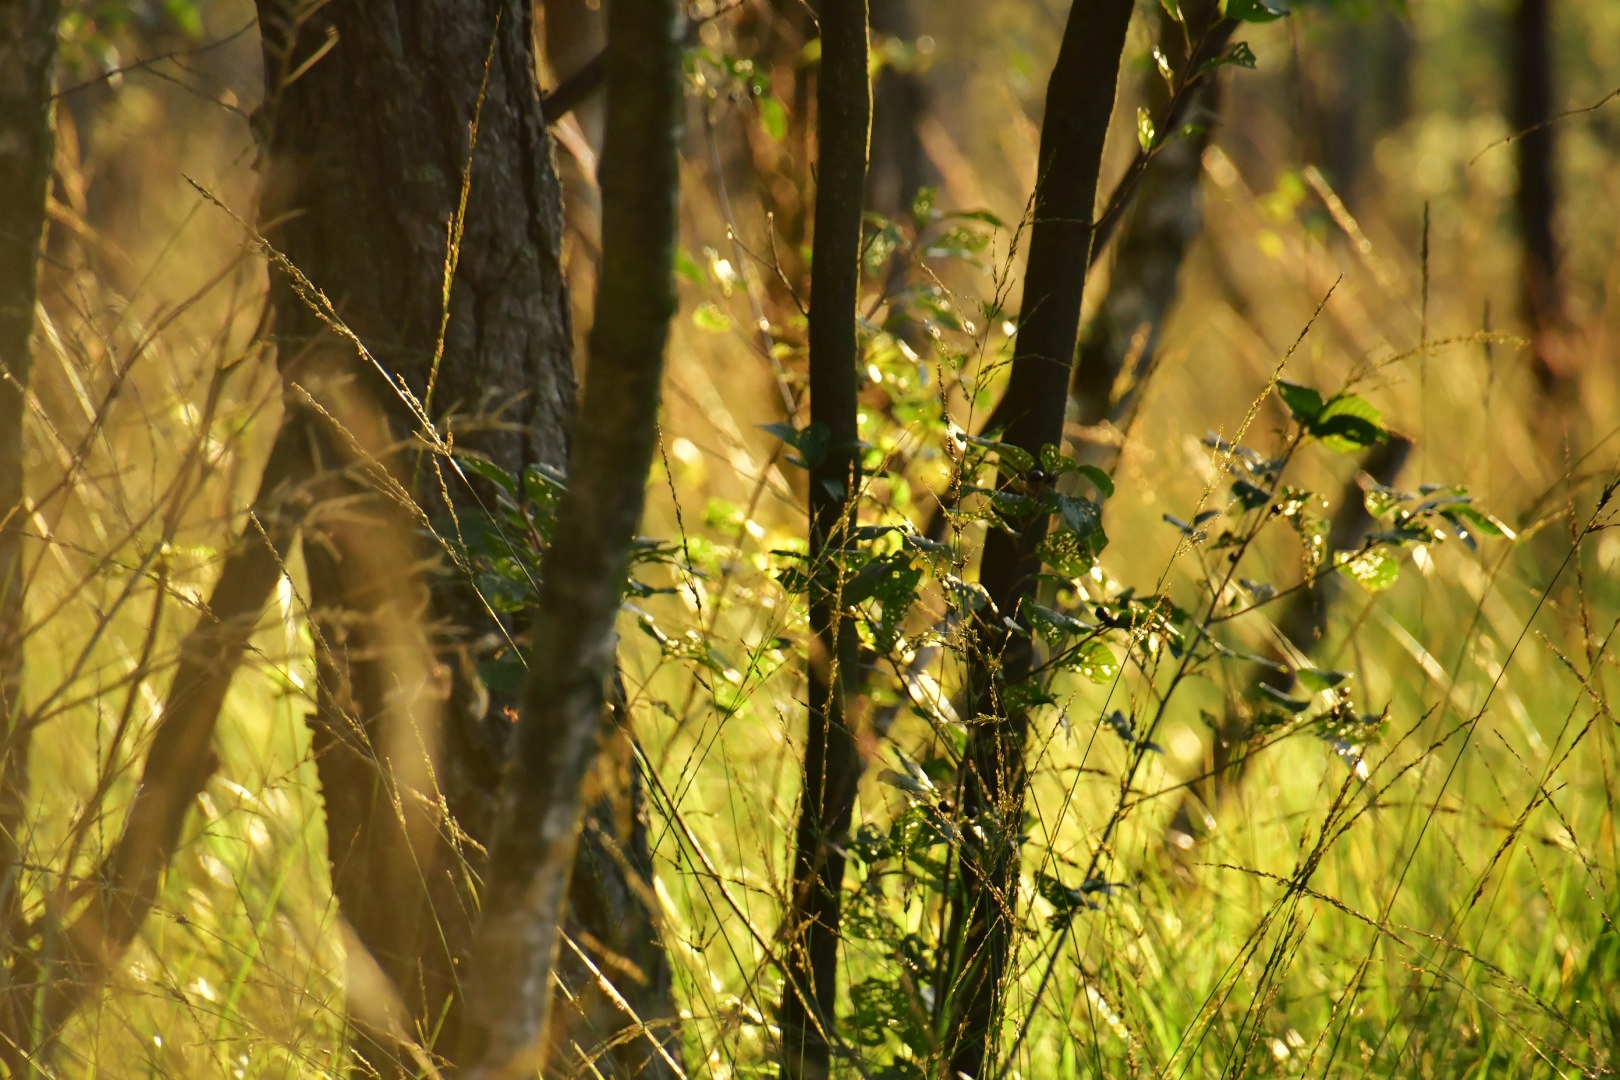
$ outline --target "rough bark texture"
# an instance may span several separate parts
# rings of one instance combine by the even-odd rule
[[[1543,390],[1551,389],[1563,374],[1557,352],[1557,338],[1564,314],[1559,284],[1559,253],[1555,233],[1557,197],[1555,176],[1556,127],[1553,123],[1553,78],[1550,20],[1551,0],[1519,0],[1512,21],[1512,50],[1511,127],[1525,133],[1516,140],[1518,179],[1515,201],[1522,246],[1521,306],[1531,329],[1533,371]]]
[[[326,804],[334,889],[352,934],[350,1004],[365,1065],[388,1076],[419,1071],[424,1061],[446,1058],[462,1040],[461,976],[471,950],[478,890],[514,703],[486,693],[476,674],[478,640],[495,627],[477,592],[420,539],[425,521],[453,536],[450,503],[476,504],[442,457],[408,452],[425,412],[439,430],[515,475],[530,463],[565,467],[574,399],[571,326],[559,252],[562,229],[560,192],[536,78],[530,5],[519,0],[397,0],[393,2],[260,0],[268,99],[258,118],[267,163],[261,213],[268,239],[321,290],[370,356],[328,328],[289,274],[274,274],[272,300],[278,349],[319,403],[321,505],[312,514],[304,544],[318,633],[319,695],[311,730]],[[583,878],[600,884],[590,905],[580,903],[573,934],[637,1011],[663,1013],[668,979],[647,906],[636,793],[623,768],[605,776]],[[569,993],[579,1006],[566,1038],[587,1053],[628,1021],[585,967]],[[597,1067],[622,1076],[630,1053],[614,1051]],[[620,977],[628,952],[639,956],[635,986]],[[627,733],[616,759],[630,762]]]
[[[1027,678],[1032,662],[1028,634],[1011,633],[1004,620],[1020,618],[1022,601],[1033,595],[1047,521],[1043,517],[1018,523],[1019,535],[992,529],[985,542],[979,578],[993,604],[977,620],[968,665],[974,717],[964,753],[959,794],[962,820],[983,824],[963,831],[983,839],[964,842],[958,859],[960,880],[953,891],[938,997],[942,1010],[937,1023],[948,1049],[951,1073],[980,1077],[992,1055],[999,1025],[1001,989],[1010,972],[1016,926],[1020,825],[1027,781],[1023,756],[1029,717],[1022,709],[1008,708],[1002,690]],[[1132,6],[1128,0],[1073,5],[1047,92],[1023,299],[1012,368],[1001,411],[1007,423],[1002,439],[1037,456],[1042,445],[1060,446],[1071,366],[1092,239],[1092,224],[1100,161],[1114,99],[1120,59]],[[1003,482],[1021,483],[1025,478],[1004,475]]]
[[[829,451],[811,466],[809,480],[810,644],[807,741],[787,917],[785,985],[780,1017],[783,1077],[818,1079],[828,1076],[836,994],[845,841],[861,769],[850,711],[859,677],[855,626],[842,610],[841,579],[852,537],[860,475],[857,387],[856,309],[860,279],[860,249],[871,110],[868,70],[867,6],[865,0],[827,0],[820,7],[821,65],[818,81],[817,172],[809,342],[810,424],[826,430]]]
[[[604,737],[604,689],[613,669],[614,633],[632,536],[640,518],[653,447],[665,342],[676,302],[672,276],[678,181],[677,139],[681,104],[680,9],[676,0],[618,0],[609,8],[608,96],[602,164],[603,252],[585,395],[580,411],[568,488],[547,558],[534,631],[534,655],[546,662],[532,665],[500,798],[496,835],[472,968],[464,1061],[480,1079],[530,1076],[545,1059],[549,976],[556,962],[561,921],[579,829],[583,781]]]
[[[30,994],[12,988],[27,980],[21,886],[24,823],[28,804],[28,769],[31,732],[22,709],[24,595],[23,550],[27,521],[23,511],[24,448],[23,425],[31,370],[30,337],[34,320],[39,255],[44,234],[46,193],[52,170],[51,90],[58,15],[56,0],[0,0],[0,981],[0,1022],[6,1031],[20,1030]],[[0,1048],[0,1059],[15,1063],[14,1047]]]
[[[1071,389],[1080,425],[1094,425],[1128,411],[1131,389],[1151,367],[1159,333],[1177,295],[1177,279],[1187,251],[1202,229],[1203,219],[1199,188],[1203,155],[1218,120],[1219,68],[1198,77],[1202,64],[1225,49],[1236,23],[1219,17],[1218,5],[1210,0],[1199,0],[1181,5],[1186,30],[1161,7],[1158,12],[1156,40],[1185,90],[1176,96],[1156,70],[1144,75],[1144,102],[1162,133],[1174,133],[1187,123],[1198,126],[1195,134],[1172,137],[1153,154],[1132,194],[1133,207],[1119,232],[1107,294],[1083,334]],[[1138,378],[1114,391],[1128,360]]]

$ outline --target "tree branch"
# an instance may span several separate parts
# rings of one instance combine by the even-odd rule
[[[639,522],[654,444],[664,350],[676,300],[672,275],[678,182],[677,142],[681,104],[680,10],[676,0],[618,0],[609,7],[607,63],[609,94],[602,165],[603,253],[585,394],[577,424],[568,488],[547,558],[534,631],[534,658],[501,791],[489,877],[469,981],[464,1063],[477,1080],[517,1080],[544,1064],[550,973],[555,963],[579,826],[582,778],[596,755],[604,730],[604,690],[613,666],[614,632],[633,533]]]

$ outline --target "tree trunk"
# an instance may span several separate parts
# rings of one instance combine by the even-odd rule
[[[34,322],[39,256],[44,233],[46,196],[52,169],[52,74],[56,51],[58,8],[57,0],[0,0],[0,980],[0,1031],[27,1031],[21,1012],[29,1008],[32,995],[18,984],[30,983],[22,889],[31,729],[22,707],[25,572],[23,551],[28,525],[23,481],[25,448],[23,429],[31,370],[30,337]],[[0,1053],[16,1073],[19,1047],[7,1044]]]
[[[917,126],[928,111],[928,88],[916,70],[902,69],[891,63],[880,69],[872,89],[872,137],[870,141],[870,172],[867,184],[867,205],[879,214],[899,219],[909,213],[916,195],[923,187],[939,183],[937,174],[921,141]],[[909,0],[873,0],[870,13],[872,34],[914,45],[917,34]]]
[[[258,121],[268,160],[260,215],[269,240],[332,304],[328,318],[293,274],[274,274],[272,301],[279,354],[306,373],[303,383],[318,403],[325,499],[312,516],[304,547],[318,639],[319,694],[311,730],[326,804],[334,891],[352,935],[350,1004],[366,1065],[388,1076],[419,1071],[426,1055],[443,1060],[463,1041],[459,985],[472,934],[514,700],[485,692],[475,670],[483,637],[499,628],[469,580],[440,566],[423,527],[455,536],[454,504],[467,485],[440,451],[417,453],[435,441],[423,421],[514,475],[533,463],[564,468],[575,394],[570,317],[560,264],[561,200],[536,78],[530,5],[519,0],[259,1],[268,96]],[[617,900],[579,910],[578,938],[604,946],[636,938],[655,941],[644,885],[630,879],[647,867],[635,788],[623,770],[608,775],[602,798],[615,812],[597,815],[587,880],[606,883]],[[606,1028],[595,975],[571,990],[582,1006],[568,1033],[586,1051],[628,1021],[618,1009]],[[666,1018],[667,974],[660,949],[640,949],[643,985],[616,988],[645,1015]],[[594,955],[595,966],[619,983],[620,957]]]
[[[1551,0],[1519,0],[1512,21],[1512,79],[1509,121],[1513,130],[1523,133],[1515,140],[1518,170],[1515,204],[1522,246],[1521,307],[1531,330],[1533,371],[1543,391],[1551,390],[1564,374],[1556,343],[1563,319],[1563,300],[1559,283],[1559,253],[1555,233],[1556,209],[1556,127],[1552,122],[1554,90],[1550,18]]]
[[[556,965],[561,918],[577,844],[584,780],[597,756],[603,732],[604,689],[612,673],[617,621],[634,531],[639,524],[654,444],[665,345],[676,302],[673,274],[677,214],[682,18],[678,0],[617,0],[608,9],[608,94],[602,162],[603,252],[587,379],[568,486],[546,558],[534,628],[534,652],[510,760],[502,780],[489,877],[470,975],[465,1063],[479,1080],[519,1080],[547,1064],[549,976]]]
[[[1191,0],[1180,7],[1185,29],[1162,6],[1158,12],[1156,39],[1184,91],[1177,97],[1156,70],[1144,75],[1144,104],[1168,141],[1154,153],[1131,194],[1132,207],[1120,231],[1108,291],[1083,333],[1071,391],[1077,410],[1077,422],[1088,427],[1126,414],[1133,390],[1151,368],[1158,336],[1177,295],[1177,280],[1187,251],[1202,229],[1203,219],[1199,187],[1203,156],[1218,120],[1220,68],[1200,75],[1203,64],[1223,51],[1236,23],[1222,18],[1214,0]],[[1175,135],[1186,124],[1196,125],[1193,134]]]
[[[948,1047],[951,1075],[983,1076],[999,1031],[1001,990],[1010,971],[1015,943],[1020,830],[1027,782],[1024,759],[1028,712],[1009,703],[1003,691],[1026,680],[1033,662],[1028,633],[1012,633],[1005,620],[1022,618],[1021,605],[1034,594],[1040,562],[1037,550],[1048,529],[1044,515],[1017,523],[1018,535],[992,528],[984,546],[979,577],[991,601],[976,619],[968,663],[972,716],[959,783],[960,815],[972,840],[964,841],[958,858],[960,879],[952,893],[941,975],[936,991],[941,1010],[937,1026]],[[1097,180],[1132,3],[1127,0],[1109,0],[1101,4],[1073,4],[1048,88],[1021,315],[1009,383],[999,410],[1008,422],[1002,439],[1038,458],[1041,447],[1061,445],[1068,386],[1091,247]],[[1003,483],[1014,484],[1026,479],[1004,472]]]
[[[856,329],[862,223],[872,103],[868,75],[867,0],[826,0],[820,8],[821,48],[817,116],[817,174],[809,342],[810,418],[827,436],[827,453],[809,463],[810,649],[809,653],[807,743],[786,923],[786,981],[780,1014],[782,1076],[822,1080],[830,1071],[830,1035],[834,1027],[845,835],[849,827],[861,768],[850,712],[858,681],[858,635],[852,619],[842,608],[842,580],[853,538],[861,473],[856,389],[859,352]]]

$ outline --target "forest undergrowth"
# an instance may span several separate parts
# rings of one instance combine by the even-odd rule
[[[1386,191],[1357,219],[1313,166],[1214,145],[1202,157],[1206,221],[1151,362],[1115,384],[1131,410],[1034,457],[982,428],[1006,382],[1027,219],[998,185],[999,160],[963,160],[956,175],[891,215],[867,214],[861,257],[860,487],[840,569],[810,562],[802,518],[811,472],[830,448],[804,412],[805,324],[755,193],[730,191],[737,144],[783,138],[769,95],[731,93],[752,78],[717,49],[693,62],[677,321],[646,521],[620,626],[622,672],[645,773],[663,936],[674,970],[688,1075],[775,1076],[784,927],[805,729],[807,594],[829,572],[860,638],[855,712],[862,777],[848,837],[835,1073],[886,1080],[930,1075],[956,974],[946,910],[965,848],[1018,852],[1015,971],[1004,987],[997,1076],[1611,1076],[1620,1042],[1620,741],[1614,635],[1620,628],[1620,418],[1614,255],[1576,248],[1599,287],[1569,355],[1585,358],[1576,391],[1544,397],[1488,274],[1505,242],[1484,210],[1497,132],[1449,119],[1452,158],[1484,157],[1459,190],[1407,206],[1398,177],[1433,156],[1438,109],[1380,144]],[[150,186],[148,220],[93,229],[79,192],[98,163],[89,133],[63,138],[31,421],[28,700],[36,731],[26,869],[43,902],[68,912],[117,836],[183,638],[243,520],[282,405],[255,331],[268,271],[251,234],[252,154],[246,125],[215,115],[220,131],[189,145],[106,152]],[[136,948],[55,1046],[61,1076],[325,1076],[343,1073],[345,936],[332,895],[321,801],[306,726],[315,677],[305,567],[294,549],[221,712],[213,769]],[[1002,691],[1030,715],[1027,813],[963,816],[955,776],[972,725],[966,657],[989,598],[972,573],[987,531],[1039,512],[1053,519],[1028,638],[1034,673]],[[440,536],[498,614],[522,610],[532,596],[560,478],[540,470],[514,477],[469,457],[460,462],[505,498],[453,491],[459,533]],[[124,108],[190,116],[202,106],[162,85],[138,84]],[[485,658],[491,686],[522,680],[520,648]]]

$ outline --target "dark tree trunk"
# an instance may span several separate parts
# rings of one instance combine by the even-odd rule
[[[1555,232],[1557,202],[1556,181],[1556,126],[1552,123],[1554,90],[1550,17],[1552,0],[1519,0],[1511,25],[1512,72],[1510,126],[1521,134],[1516,140],[1518,179],[1515,201],[1522,246],[1521,306],[1531,330],[1533,371],[1543,390],[1551,390],[1564,373],[1557,353],[1557,339],[1563,319],[1563,300],[1559,283],[1559,252]]]
[[[834,1029],[845,834],[850,822],[861,767],[850,712],[858,680],[858,637],[853,621],[842,609],[842,577],[853,535],[860,471],[857,395],[858,344],[856,330],[861,238],[871,111],[866,0],[825,0],[820,9],[822,49],[817,108],[817,173],[809,339],[810,419],[829,437],[827,454],[810,465],[809,502],[810,628],[807,743],[787,913],[785,985],[781,1011],[783,1077],[822,1080],[830,1071],[830,1035]]]
[[[25,569],[22,554],[29,521],[24,509],[24,421],[31,370],[30,338],[34,320],[39,257],[44,234],[46,195],[52,171],[52,77],[56,48],[58,9],[57,0],[0,0],[0,970],[4,985],[0,998],[0,1033],[28,1032],[25,1014],[31,1007],[31,969],[26,948],[22,887],[31,728],[22,706]],[[0,1046],[0,1059],[17,1071],[19,1045]]]
[[[1156,70],[1145,74],[1143,103],[1169,141],[1155,152],[1131,194],[1132,206],[1119,232],[1107,293],[1083,334],[1071,390],[1080,424],[1091,426],[1127,413],[1133,389],[1151,368],[1159,333],[1177,295],[1177,280],[1187,251],[1203,228],[1200,188],[1203,155],[1210,142],[1219,114],[1219,68],[1199,76],[1202,65],[1225,48],[1235,24],[1220,17],[1217,3],[1201,0],[1181,5],[1185,29],[1162,6],[1158,11],[1156,38],[1184,92],[1177,96]],[[1172,135],[1187,123],[1195,126],[1194,134]],[[1128,383],[1120,384],[1121,373],[1129,374]]]
[[[560,927],[577,841],[585,775],[596,760],[603,733],[604,689],[613,671],[614,633],[634,530],[639,523],[653,449],[665,344],[676,301],[673,277],[679,173],[677,149],[681,99],[681,11],[677,0],[615,0],[608,12],[608,93],[602,162],[603,252],[587,379],[567,489],[547,556],[534,628],[534,652],[511,756],[501,785],[496,832],[470,978],[464,1062],[480,1080],[518,1080],[547,1065],[549,975],[556,965]]]
[[[1039,517],[1018,523],[1019,532],[989,531],[979,574],[991,602],[976,621],[969,659],[969,693],[978,722],[969,729],[959,788],[960,814],[972,839],[963,842],[958,862],[960,879],[952,894],[937,1000],[942,1010],[938,1025],[948,1047],[950,1073],[981,1077],[992,1058],[999,1025],[1001,992],[1009,974],[1015,942],[1020,833],[1027,780],[1024,759],[1028,712],[1009,704],[1004,691],[1028,678],[1032,662],[1029,635],[1011,632],[1005,620],[1022,618],[1021,604],[1034,594],[1047,521]],[[1091,245],[1098,175],[1132,3],[1128,0],[1073,5],[1048,87],[1021,315],[1009,383],[999,412],[1007,420],[1003,440],[1037,457],[1042,446],[1061,444],[1067,393]],[[1004,474],[1004,483],[1022,483],[1026,478]]]
[[[519,0],[397,0],[393,2],[260,0],[268,98],[259,118],[267,163],[261,213],[268,239],[330,302],[346,331],[336,333],[292,273],[273,274],[272,306],[279,354],[317,401],[325,500],[312,516],[304,546],[318,633],[319,696],[311,727],[326,804],[334,890],[353,936],[350,1002],[366,1063],[388,1075],[418,1070],[408,1057],[426,1050],[443,1059],[463,1041],[459,983],[471,940],[512,703],[485,693],[475,671],[480,638],[497,627],[470,583],[438,566],[423,526],[455,535],[452,504],[467,488],[446,458],[426,448],[424,419],[514,475],[531,463],[565,467],[574,399],[570,316],[560,265],[561,200],[536,78],[530,5]],[[649,912],[630,870],[645,863],[634,790],[620,769],[602,791],[617,812],[597,815],[586,878],[617,899],[580,910],[579,938],[601,944],[653,936]],[[595,975],[575,995],[584,1005],[569,1037],[588,1051],[628,1020],[621,1015],[605,1029]],[[661,1021],[668,1010],[650,1001],[668,987],[661,951],[641,949],[644,986],[620,986],[623,997]],[[595,956],[600,971],[618,973],[620,957]]]

